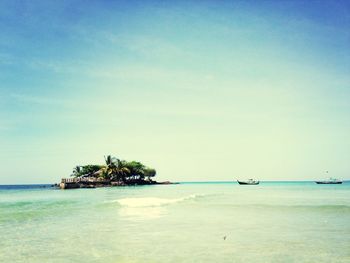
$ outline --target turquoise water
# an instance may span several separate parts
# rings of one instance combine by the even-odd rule
[[[187,183],[175,185],[159,185],[153,186],[66,190],[54,190],[50,188],[32,188],[0,187],[0,262],[132,262],[136,263],[159,262],[328,262],[350,262],[350,183],[339,185],[317,185],[311,182],[266,182],[256,186],[240,186],[235,183]]]

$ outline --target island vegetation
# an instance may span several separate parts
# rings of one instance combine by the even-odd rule
[[[107,186],[117,186],[140,185],[163,184],[168,184],[171,182],[165,182],[159,183],[153,180],[156,175],[156,170],[146,166],[140,162],[136,161],[129,161],[121,160],[110,155],[105,156],[105,164],[101,165],[79,165],[74,168],[70,178],[63,178],[60,185],[61,189],[78,188],[91,188]]]

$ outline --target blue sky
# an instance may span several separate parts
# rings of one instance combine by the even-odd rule
[[[263,180],[311,180],[325,177],[325,169],[333,176],[345,179],[350,177],[350,6],[348,1],[0,1],[0,184],[21,183],[51,183],[69,175],[75,164],[102,163],[104,155],[111,154],[123,159],[140,161],[157,169],[159,180],[187,181],[226,180],[251,177]]]

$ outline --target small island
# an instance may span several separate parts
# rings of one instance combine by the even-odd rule
[[[61,182],[58,186],[62,189],[89,188],[116,186],[147,185],[162,184],[173,184],[169,181],[163,182],[158,182],[151,179],[156,176],[156,170],[148,167],[137,161],[132,161],[130,162],[113,157],[109,155],[105,157],[105,165],[85,165],[83,166],[79,165],[74,168],[70,178],[62,178]]]

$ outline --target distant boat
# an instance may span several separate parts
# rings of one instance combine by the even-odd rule
[[[237,182],[241,185],[258,185],[259,183],[259,181],[251,179],[246,180],[248,181],[241,181],[237,180]]]
[[[320,181],[315,181],[316,184],[342,184],[342,180],[341,180],[334,178],[329,178],[328,180]]]

